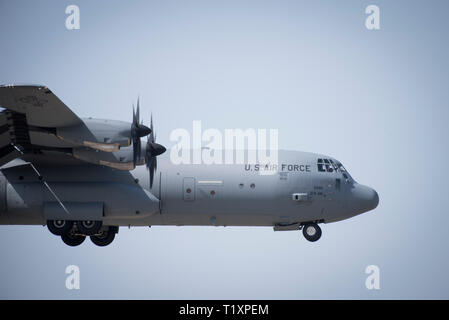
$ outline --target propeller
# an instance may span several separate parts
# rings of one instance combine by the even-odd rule
[[[139,97],[137,103],[137,109],[135,112],[133,104],[133,121],[131,125],[131,136],[133,147],[133,163],[135,168],[137,162],[140,158],[141,154],[141,142],[140,138],[146,136],[151,133],[152,133],[152,129],[151,129],[139,122],[140,122],[140,114]]]
[[[148,136],[145,151],[145,162],[150,174],[150,188],[152,187],[154,178],[154,174],[157,168],[157,156],[158,156],[166,151],[165,147],[155,142],[156,138],[153,128],[153,120],[151,115],[150,124],[150,128],[144,125],[140,120],[140,110],[139,97],[137,101],[137,107],[135,111],[133,104],[133,121],[131,127],[131,136],[133,147],[133,162],[134,168],[141,158],[141,142],[140,138],[144,136]]]
[[[147,139],[146,152],[145,159],[147,168],[150,174],[150,189],[152,186],[155,172],[157,168],[157,156],[164,153],[167,149],[165,147],[155,142],[156,138],[153,128],[153,121],[151,115],[150,126],[150,134]]]

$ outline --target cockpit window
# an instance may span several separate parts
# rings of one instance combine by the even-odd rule
[[[317,160],[317,165],[319,173],[320,172],[326,172],[327,170],[325,166],[325,162],[323,161],[326,159],[321,159],[321,158]]]
[[[334,170],[338,172],[338,165],[334,163],[334,160],[333,162],[330,158],[329,160]]]
[[[324,168],[324,163],[323,159],[320,159],[320,157],[317,161],[317,165],[319,173],[320,172],[325,172],[326,170]]]
[[[353,182],[353,180],[349,173],[341,163],[337,163],[338,168],[338,172],[341,172],[346,182],[349,183]]]
[[[319,172],[334,172],[342,173],[344,178],[347,180],[349,179],[349,174],[343,165],[337,161],[331,160],[333,159],[328,159],[318,158],[317,161],[317,167]]]
[[[328,159],[318,159],[317,162],[318,171],[321,172],[333,172],[335,169],[334,164]]]

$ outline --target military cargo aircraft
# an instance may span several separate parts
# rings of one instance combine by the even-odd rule
[[[296,151],[279,151],[278,162],[274,174],[260,174],[261,164],[173,164],[165,147],[156,143],[152,118],[149,127],[140,122],[139,100],[131,122],[77,117],[46,85],[6,85],[0,87],[0,159],[0,225],[46,225],[50,232],[60,237],[69,246],[79,246],[88,236],[97,246],[106,246],[114,240],[120,226],[154,226],[158,225],[195,226],[270,226],[276,231],[301,230],[306,239],[313,242],[321,238],[321,229],[318,224],[340,221],[374,209],[380,200],[376,191],[355,181],[339,161],[329,156]],[[140,139],[146,136],[148,140],[143,144]]]

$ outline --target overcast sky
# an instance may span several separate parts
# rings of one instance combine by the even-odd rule
[[[346,221],[323,225],[323,237],[316,243],[308,243],[299,232],[273,232],[272,228],[185,227],[121,228],[116,240],[108,247],[100,248],[87,241],[77,248],[68,247],[43,226],[0,226],[0,298],[42,298],[247,299],[354,298],[358,299],[423,298],[449,298],[448,224],[447,196],[449,176],[445,163],[448,159],[449,116],[448,1],[235,1],[21,1],[1,0],[0,8],[0,83],[37,83],[46,85],[78,115],[132,121],[132,103],[140,95],[141,115],[147,124],[152,111],[159,142],[170,147],[169,134],[176,128],[192,129],[192,120],[201,120],[204,128],[278,128],[280,148],[324,153],[341,161],[357,181],[375,188],[380,195],[380,204],[375,210]],[[65,268],[72,264],[79,266],[81,274],[80,290],[67,290]],[[380,7],[380,30],[367,30],[365,9],[370,3]],[[80,30],[67,30],[65,8],[74,3],[80,8]],[[365,268],[374,264],[380,268],[380,290],[367,290]]]

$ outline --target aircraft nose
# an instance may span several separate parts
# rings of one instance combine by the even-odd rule
[[[361,213],[366,212],[372,210],[376,208],[379,202],[379,196],[375,190],[367,186],[359,184],[355,184],[353,189],[351,191],[350,207],[357,213]]]

